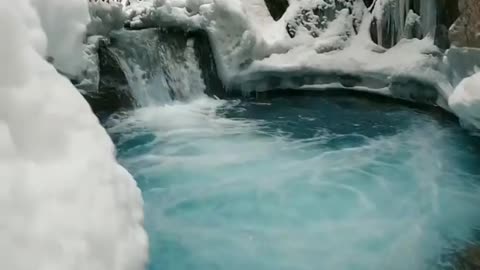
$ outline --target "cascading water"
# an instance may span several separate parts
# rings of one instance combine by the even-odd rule
[[[115,56],[127,79],[132,92],[132,96],[140,107],[144,107],[169,103],[174,100],[187,100],[200,96],[205,90],[205,86],[194,49],[195,39],[189,37],[182,31],[155,29],[147,29],[135,31],[122,31],[114,33],[112,37],[112,42],[107,49]]]

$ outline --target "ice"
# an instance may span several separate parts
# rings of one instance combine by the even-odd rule
[[[3,184],[0,193],[0,212],[2,217],[0,233],[1,269],[22,270],[103,270],[107,269],[124,270],[143,270],[147,259],[147,238],[143,228],[143,204],[139,190],[130,174],[116,162],[113,144],[85,101],[68,80],[59,74],[47,60],[53,60],[55,67],[64,72],[75,72],[83,52],[83,41],[88,19],[87,2],[82,0],[74,1],[17,0],[11,1],[0,9],[0,31],[2,38],[0,45],[0,157],[0,178]]]

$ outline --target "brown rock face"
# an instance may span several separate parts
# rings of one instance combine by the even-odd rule
[[[449,38],[452,44],[459,47],[475,47],[480,48],[480,0],[459,0],[459,4],[460,16],[451,27],[449,30]]]
[[[472,246],[468,248],[457,258],[457,261],[455,267],[456,270],[476,270],[480,269],[480,247],[478,246]]]

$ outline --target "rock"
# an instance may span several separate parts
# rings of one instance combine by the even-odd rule
[[[475,246],[468,247],[468,248],[461,253],[458,257],[455,265],[455,269],[458,270],[476,270],[480,269],[480,246],[475,245]]]
[[[434,44],[441,49],[445,50],[449,48],[450,48],[449,33],[448,29],[445,25],[441,24],[437,25],[435,32],[434,43]]]
[[[448,28],[459,18],[460,14],[459,10],[458,3],[459,0],[437,0],[438,10],[437,19],[437,23],[440,24],[444,25]]]
[[[476,0],[459,0],[459,4],[460,16],[449,29],[449,38],[452,44],[458,47],[473,47],[480,48],[480,1]]]
[[[386,23],[381,23],[383,24],[379,25],[379,21],[375,18],[374,18],[371,23],[370,28],[370,33],[372,41],[377,44],[387,49],[393,47],[398,41],[396,37],[396,33],[392,31],[391,30],[390,28],[386,27]],[[382,40],[381,42],[379,36],[380,32],[382,36]]]
[[[188,37],[195,39],[194,47],[196,56],[198,60],[199,67],[202,73],[202,77],[206,87],[206,94],[210,96],[214,96],[220,98],[226,98],[226,92],[225,87],[219,76],[216,61],[211,43],[208,34],[203,30],[196,30],[188,33]]]
[[[363,0],[365,4],[366,7],[370,7],[374,2],[374,0]]]
[[[106,41],[101,41],[99,48],[99,72],[100,78],[98,91],[92,91],[84,92],[84,96],[92,108],[95,114],[100,115],[107,115],[119,110],[133,108],[135,104],[133,97],[131,95],[131,90],[125,75],[120,66],[115,56],[111,54],[107,48],[108,45]]]
[[[265,3],[272,17],[275,21],[278,21],[283,15],[286,11],[289,6],[289,4],[288,0],[265,0]]]

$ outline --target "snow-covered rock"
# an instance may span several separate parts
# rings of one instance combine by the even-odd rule
[[[472,76],[464,79],[455,89],[453,93],[449,99],[449,106],[453,111],[461,120],[467,127],[472,127],[476,129],[480,129],[480,72]]]
[[[2,254],[0,269],[21,270],[143,270],[147,259],[147,239],[143,226],[142,198],[134,180],[125,169],[117,163],[113,144],[86,102],[69,81],[58,73],[46,59],[50,56],[55,58],[54,63],[64,71],[74,71],[77,58],[82,55],[84,33],[88,19],[87,2],[82,0],[14,0],[0,8],[0,31],[2,38],[0,45],[0,136],[0,177],[2,184],[0,191],[0,250]]]
[[[108,2],[100,1],[93,1],[89,2],[89,11],[91,20],[87,28],[87,35],[99,35],[106,36],[113,30],[121,29],[124,25],[126,19],[125,14],[123,11],[123,5],[118,2],[114,2],[113,0]]]

